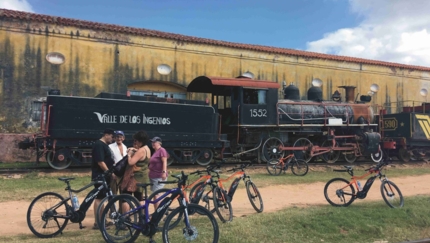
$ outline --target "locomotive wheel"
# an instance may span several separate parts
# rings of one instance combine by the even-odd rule
[[[262,149],[263,159],[267,161],[266,162],[271,160],[274,159],[278,159],[284,156],[284,151],[279,150],[279,146],[281,145],[283,146],[284,145],[281,140],[275,137],[270,137],[272,138],[268,138],[264,143]]]
[[[55,152],[51,150],[47,152],[46,155],[46,160],[49,165],[53,168],[59,170],[68,168],[72,162],[73,161],[69,158],[68,157],[67,153],[71,153],[69,151],[64,149],[61,149]]]
[[[331,151],[320,155],[325,162],[330,163],[334,163],[339,159],[340,155],[340,151],[337,151],[333,150]],[[321,147],[333,147],[333,142],[329,140],[325,140],[322,144]],[[338,146],[336,143],[336,147]]]
[[[411,156],[408,150],[404,148],[400,148],[398,152],[398,156],[397,154],[398,159],[405,163],[410,161],[411,157]]]
[[[350,153],[345,153],[344,156],[345,160],[349,163],[354,163],[358,158],[355,154],[354,152]]]
[[[213,154],[212,150],[208,149],[204,149],[201,153],[201,154],[196,160],[197,163],[202,166],[205,166],[211,163],[214,154]]]
[[[294,156],[298,159],[304,160],[307,164],[312,158],[311,154],[310,156],[310,151],[313,145],[309,139],[303,138],[298,138],[293,145],[293,147],[307,147],[307,149],[305,150],[293,150]]]

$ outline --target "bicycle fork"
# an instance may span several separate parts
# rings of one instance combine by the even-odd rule
[[[383,189],[387,196],[391,199],[393,199],[395,195],[394,192],[393,188],[392,188],[390,183],[387,182],[389,182],[388,178],[385,177],[384,179],[381,179],[381,183],[384,183],[385,182]]]

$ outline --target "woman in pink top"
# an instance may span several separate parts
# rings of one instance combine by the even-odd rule
[[[161,147],[162,141],[160,137],[155,137],[151,140],[152,146],[155,151],[151,157],[149,164],[149,174],[150,182],[154,184],[151,188],[151,191],[154,192],[164,187],[164,184],[158,184],[158,181],[165,181],[167,177],[167,159],[169,155],[165,149]],[[158,203],[153,205],[155,210],[158,206]],[[158,198],[158,194],[152,199],[155,200]]]

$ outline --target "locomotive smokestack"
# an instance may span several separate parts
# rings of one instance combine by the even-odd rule
[[[357,87],[353,86],[339,86],[339,88],[344,88],[345,90],[345,98],[346,102],[350,103],[354,103],[355,95],[355,88]]]

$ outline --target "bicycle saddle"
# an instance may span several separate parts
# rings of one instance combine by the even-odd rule
[[[76,179],[75,178],[69,177],[70,178],[64,177],[60,177],[62,178],[57,178],[61,181],[65,181],[64,182],[72,180]]]
[[[345,165],[344,167],[348,170],[353,170],[353,166],[349,166]]]
[[[137,183],[136,186],[140,187],[144,187],[151,186],[154,184],[152,183]]]

